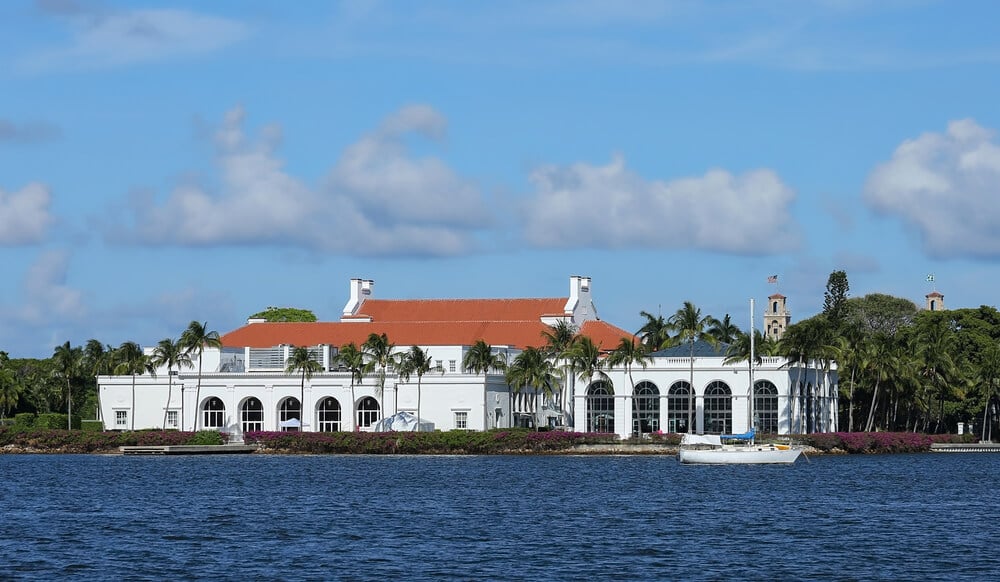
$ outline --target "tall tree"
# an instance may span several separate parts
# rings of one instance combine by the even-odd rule
[[[824,302],[823,313],[834,328],[838,330],[845,320],[848,314],[847,300],[850,288],[846,272],[842,270],[837,270],[832,272],[829,276],[824,295]]]
[[[300,386],[300,397],[299,401],[300,409],[300,431],[305,431],[306,406],[304,398],[304,384],[307,379],[311,379],[314,373],[323,370],[322,364],[314,359],[311,354],[308,347],[304,346],[293,346],[289,356],[286,362],[286,373],[291,374],[300,373],[301,377]]]
[[[566,356],[578,337],[578,328],[565,320],[561,320],[553,326],[550,326],[541,332],[545,344],[543,351],[554,367],[561,371],[561,388],[559,392],[559,408],[563,417],[562,423],[569,424],[566,420],[572,417],[572,403],[567,407],[567,402],[573,400],[570,396],[572,392],[570,383],[574,381],[574,371],[572,365],[572,360]]]
[[[718,342],[715,337],[707,333],[707,329],[715,325],[717,320],[710,315],[702,316],[701,310],[689,301],[685,301],[682,307],[669,318],[668,323],[672,331],[676,334],[673,339],[679,343],[687,343],[689,347],[690,377],[689,413],[688,422],[689,432],[694,433],[695,388],[693,376],[694,362],[694,346],[697,341],[702,340],[714,347],[718,347]]]
[[[145,355],[141,347],[135,342],[128,341],[123,343],[115,350],[116,362],[113,373],[121,375],[128,375],[132,376],[131,393],[131,410],[129,411],[130,429],[135,430],[135,390],[136,376],[145,373],[154,374],[156,368],[152,365],[151,358]]]
[[[371,333],[361,348],[368,358],[368,364],[377,371],[378,385],[378,391],[381,403],[382,417],[385,417],[384,392],[387,373],[389,367],[399,367],[399,358],[395,351],[396,346],[391,342],[385,333],[379,334]]]
[[[535,421],[535,428],[538,429],[537,416],[538,409],[537,400],[539,395],[553,395],[554,373],[554,366],[546,357],[543,351],[534,347],[527,347],[515,357],[506,371],[505,375],[512,392],[516,391],[521,399],[522,389],[526,387],[531,389],[531,408]],[[514,407],[512,402],[511,407],[511,418],[512,420]]]
[[[715,338],[718,343],[731,344],[742,333],[738,326],[733,323],[729,314],[726,314],[722,320],[713,319],[707,331],[708,334]]]
[[[355,385],[363,382],[363,375],[366,370],[366,365],[364,352],[353,342],[341,346],[335,359],[337,364],[346,368],[350,375],[351,405],[352,425],[356,431],[358,427],[358,418],[355,412],[356,401],[355,394]]]
[[[187,355],[197,354],[198,366],[197,385],[196,389],[194,431],[198,431],[200,412],[200,391],[203,369],[204,352],[206,348],[221,349],[222,345],[219,333],[213,330],[209,330],[207,322],[199,322],[195,320],[190,322],[187,328],[180,337],[180,343]],[[182,417],[184,404],[182,401]]]
[[[637,332],[636,335],[642,338],[642,343],[651,351],[655,351],[669,345],[671,328],[668,322],[663,316],[659,314],[655,316],[648,312],[644,311],[640,311],[640,316],[644,318],[644,322]]]
[[[55,372],[64,380],[66,387],[67,417],[67,429],[72,429],[72,382],[79,374],[83,356],[82,347],[72,347],[70,342],[67,341],[63,344],[56,347],[52,356],[55,366]]]
[[[16,381],[14,373],[9,366],[9,358],[6,352],[0,351],[0,419],[5,418],[7,411],[16,409],[23,391],[22,385]]]
[[[487,387],[487,378],[488,374],[491,370],[498,371],[504,371],[506,367],[506,363],[500,355],[493,352],[492,346],[486,343],[483,339],[479,339],[467,350],[463,357],[462,362],[463,369],[467,370],[475,374],[482,374],[484,379],[484,404]],[[484,417],[484,429],[488,427]]]
[[[100,387],[96,380],[96,376],[107,375],[113,373],[114,348],[110,345],[106,345],[96,339],[89,339],[83,349],[83,366],[86,373],[95,377],[95,388],[96,398],[95,419],[100,420],[101,416]]]
[[[157,367],[166,366],[168,374],[168,391],[162,424],[162,427],[165,431],[169,407],[172,397],[173,368],[177,367],[179,372],[182,367],[192,368],[193,364],[190,356],[179,342],[175,341],[171,338],[164,338],[157,344],[152,353],[152,364]]]
[[[595,344],[589,336],[582,336],[574,344],[567,355],[571,361],[579,379],[586,381],[588,391],[595,382],[595,378],[606,381],[613,392],[613,382],[604,369],[605,362],[599,345]]]
[[[435,366],[429,353],[425,352],[421,347],[414,345],[403,355],[400,368],[400,377],[407,382],[414,373],[417,377],[417,405],[416,409],[417,423],[417,431],[421,431],[421,390],[422,378],[427,372],[436,371],[443,373],[443,368],[440,366]]]
[[[608,355],[607,362],[609,367],[624,366],[630,385],[632,400],[633,433],[640,437],[642,430],[641,423],[638,418],[638,408],[632,371],[633,365],[639,365],[645,369],[652,360],[648,350],[645,345],[634,341],[630,338],[622,338],[618,346]]]

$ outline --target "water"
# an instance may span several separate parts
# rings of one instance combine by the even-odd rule
[[[673,458],[649,456],[437,456],[433,457],[287,456],[140,457],[71,455],[0,455],[0,579],[217,580],[277,579],[290,580],[456,579],[639,580],[991,579],[1000,574],[1000,556],[992,548],[1000,531],[995,493],[1000,480],[1000,457],[988,454],[923,454],[883,456],[815,457],[791,466],[682,466]]]

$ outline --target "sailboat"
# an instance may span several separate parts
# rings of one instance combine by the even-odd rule
[[[754,349],[754,300],[750,298],[750,335],[748,417],[749,431],[739,434],[707,435],[684,434],[678,454],[679,461],[684,464],[790,464],[795,462],[801,454],[801,449],[782,444],[759,444],[755,442],[756,431],[753,412],[754,396],[753,392],[754,378],[753,372],[755,356]]]

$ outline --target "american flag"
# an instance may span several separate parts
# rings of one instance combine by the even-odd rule
[[[768,276],[767,281],[769,283],[777,283],[778,276],[776,275],[770,275],[772,276]]]

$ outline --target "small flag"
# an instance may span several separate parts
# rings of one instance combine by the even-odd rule
[[[928,274],[926,278],[927,281],[930,282],[934,282],[935,279],[934,274]]]
[[[767,278],[767,282],[770,283],[777,283],[778,276],[776,275],[772,275]]]

